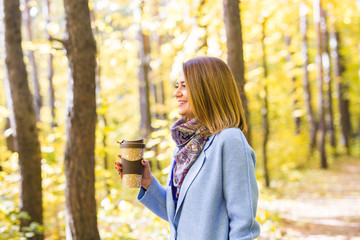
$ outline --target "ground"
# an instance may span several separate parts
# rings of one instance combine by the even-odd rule
[[[261,236],[260,240],[271,239],[327,240],[360,240],[360,158],[350,158],[333,165],[327,170],[315,170],[306,172],[299,181],[289,183],[284,186],[284,192],[271,201],[260,201],[258,206],[278,214],[280,218],[279,230],[277,236],[265,235]]]

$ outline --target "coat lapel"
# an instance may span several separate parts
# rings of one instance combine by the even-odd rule
[[[173,219],[175,212],[175,203],[173,200],[171,185],[171,179],[172,175],[171,173],[174,160],[174,155],[178,150],[178,148],[176,147],[172,155],[172,156],[169,168],[170,168],[170,171],[167,178],[166,187],[166,203],[167,207],[168,219],[170,224],[170,228],[174,227],[172,219]]]
[[[211,135],[204,146],[204,149],[190,168],[184,179],[183,183],[181,187],[177,205],[174,218],[174,220],[181,206],[188,189],[202,167],[205,160],[205,152],[207,149],[211,144],[213,140],[215,135]]]

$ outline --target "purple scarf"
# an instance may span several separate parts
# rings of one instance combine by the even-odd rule
[[[186,122],[184,118],[182,118],[175,122],[170,128],[173,140],[174,140],[179,150],[174,156],[175,161],[175,165],[173,171],[173,184],[177,189],[176,198],[178,198],[181,186],[186,175],[192,165],[195,161],[202,150],[205,144],[208,137],[208,129],[195,118],[192,119]]]

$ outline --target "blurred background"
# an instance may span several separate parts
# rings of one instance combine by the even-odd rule
[[[229,61],[228,45],[242,47],[243,55],[243,87],[247,101],[247,116],[250,127],[249,140],[257,155],[256,173],[260,192],[257,220],[262,224],[262,233],[258,239],[360,239],[360,86],[360,1],[348,0],[263,0],[239,1],[242,41],[235,42],[227,37],[228,22],[224,21],[223,0],[89,0],[91,27],[96,43],[96,87],[97,115],[95,161],[95,180],[98,226],[101,239],[168,239],[168,224],[151,213],[136,201],[137,190],[123,189],[114,164],[119,153],[118,140],[145,138],[147,146],[144,158],[150,160],[153,174],[165,185],[171,155],[175,146],[171,138],[169,127],[178,118],[176,101],[173,97],[174,85],[184,61],[197,56],[210,55]],[[44,231],[45,239],[65,239],[65,180],[64,157],[66,138],[66,104],[68,95],[69,63],[62,41],[67,35],[63,1],[41,0],[22,0],[20,4],[22,19],[22,45],[30,89],[33,95],[41,152],[42,185],[44,226],[33,226],[35,231]],[[20,232],[19,222],[26,214],[20,211],[20,174],[17,154],[14,150],[13,133],[9,119],[9,100],[6,96],[4,56],[0,64],[0,231],[0,239],[18,239],[25,236]],[[2,42],[0,52],[4,55],[4,46]]]

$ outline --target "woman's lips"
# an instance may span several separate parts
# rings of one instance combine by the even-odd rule
[[[187,101],[178,101],[178,107],[180,107],[187,103]]]

